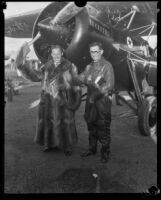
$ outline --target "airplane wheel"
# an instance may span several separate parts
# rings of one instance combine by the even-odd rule
[[[157,98],[154,96],[150,96],[146,98],[145,98],[142,105],[141,106],[138,113],[138,125],[142,135],[147,136],[154,135],[152,134],[157,134]]]

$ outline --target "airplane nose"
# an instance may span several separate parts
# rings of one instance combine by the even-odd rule
[[[71,41],[69,41],[72,37],[72,28],[70,23],[70,25],[64,24],[58,25],[60,24],[55,24],[54,26],[50,24],[51,19],[50,17],[42,21],[40,21],[37,25],[39,30],[41,34],[43,39],[45,39],[47,43],[54,44],[58,44],[62,46],[64,48],[66,48],[68,43]]]
[[[37,24],[39,30],[41,34],[44,38],[53,43],[53,42],[55,43],[70,36],[71,31],[66,23],[70,20],[80,12],[85,7],[80,7],[76,6],[74,2],[70,2],[60,11],[57,14],[54,18],[50,17],[47,18],[41,21]]]
[[[66,50],[70,45],[74,35],[76,26],[75,19],[75,17],[84,7],[81,8],[76,6],[74,2],[69,2],[65,7],[58,11],[56,15],[54,17],[54,13],[51,13],[51,15],[44,14],[45,12],[43,13],[44,15],[38,17],[42,20],[37,19],[37,23],[35,23],[33,38],[34,38],[39,31],[41,34],[41,38],[37,41],[34,44],[34,48],[37,55],[38,55],[42,62],[46,62],[50,49],[50,45],[56,44],[61,45],[64,50]],[[47,14],[47,9],[46,11]],[[45,17],[48,16],[50,17]]]
[[[75,2],[71,2],[67,4],[55,17],[55,18],[50,21],[50,24],[54,26],[56,25],[54,24],[63,24],[70,20],[73,17],[77,15],[80,11],[84,9],[84,7],[80,7],[76,6]]]
[[[53,26],[50,24],[51,18],[51,17],[48,18],[39,22],[37,26],[38,26],[40,32],[43,37],[44,38],[48,40],[46,41],[50,41],[51,39],[51,41],[55,40],[55,42],[65,35],[69,33],[69,31],[66,26],[61,25],[57,25]]]

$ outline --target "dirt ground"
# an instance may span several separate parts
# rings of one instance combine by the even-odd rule
[[[5,108],[5,161],[4,159],[5,180],[4,184],[5,193],[90,193],[98,192],[105,193],[142,193],[152,186],[157,186],[157,147],[150,137],[145,137],[140,134],[137,125],[137,117],[133,115],[131,110],[126,105],[120,106],[112,105],[112,111],[111,138],[111,157],[109,162],[105,164],[100,163],[100,144],[99,146],[97,155],[86,158],[81,158],[79,154],[88,147],[88,131],[83,117],[84,107],[84,101],[76,114],[76,123],[79,140],[78,144],[74,148],[73,154],[71,157],[67,157],[59,150],[55,152],[53,151],[44,153],[41,146],[38,145],[33,142],[36,126],[37,108],[29,109],[30,104],[39,98],[40,90],[40,86],[32,86],[20,90],[20,94],[18,96],[14,96],[13,102],[7,102]],[[93,177],[93,173],[98,175],[97,179]]]

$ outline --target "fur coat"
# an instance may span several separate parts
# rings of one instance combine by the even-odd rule
[[[44,73],[42,84],[41,100],[39,106],[37,128],[35,137],[34,141],[39,144],[49,148],[53,147],[68,148],[72,147],[73,145],[77,143],[78,139],[75,123],[75,111],[79,108],[81,101],[81,89],[77,86],[73,86],[71,82],[68,84],[65,80],[64,73],[68,71],[72,77],[76,71],[76,67],[66,59],[63,59],[62,63],[55,69],[54,64],[51,60],[43,67],[45,68]],[[56,97],[53,96],[52,91],[50,92],[49,88],[55,74],[58,74],[58,96]]]

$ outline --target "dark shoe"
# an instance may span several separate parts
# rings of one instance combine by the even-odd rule
[[[60,149],[57,147],[52,147],[53,152],[54,151],[58,151]]]
[[[43,152],[48,152],[52,150],[52,148],[48,147],[44,147]]]
[[[64,154],[67,156],[71,156],[72,154],[72,150],[64,150]]]
[[[101,162],[103,163],[107,163],[109,160],[109,154],[105,154],[105,153],[101,155]]]
[[[82,157],[85,157],[96,154],[96,151],[88,150],[79,155]]]

